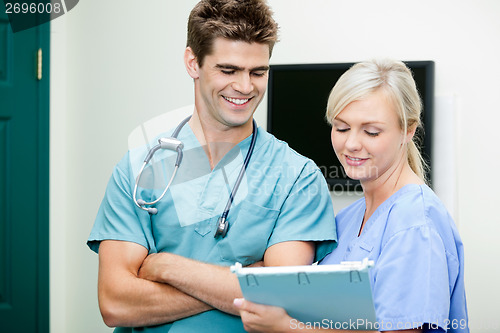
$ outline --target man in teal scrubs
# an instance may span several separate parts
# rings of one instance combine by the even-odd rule
[[[326,183],[320,171],[312,161],[298,154],[261,128],[257,129],[254,150],[240,186],[235,196],[228,216],[229,228],[225,237],[214,235],[218,220],[224,209],[248,151],[253,135],[253,113],[261,101],[267,87],[269,60],[277,35],[277,26],[264,0],[201,0],[192,11],[188,23],[188,39],[184,59],[187,71],[194,81],[195,105],[191,119],[181,130],[177,138],[184,143],[185,156],[172,186],[156,206],[158,214],[152,215],[136,206],[132,198],[138,167],[147,150],[129,151],[115,168],[88,241],[89,248],[99,253],[99,304],[104,321],[109,326],[118,327],[115,332],[244,332],[243,327],[232,299],[242,296],[237,279],[229,270],[228,266],[240,261],[243,265],[262,264],[267,266],[288,265],[308,265],[325,257],[335,246],[336,235],[333,211]],[[136,196],[149,201],[156,196],[154,189],[142,186]],[[169,161],[170,154],[162,152],[158,157],[163,162]],[[172,128],[161,136],[171,136]]]

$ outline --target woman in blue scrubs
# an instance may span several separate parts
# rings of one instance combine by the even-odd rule
[[[364,193],[364,197],[343,210],[336,217],[339,246],[319,264],[338,264],[342,261],[358,261],[367,257],[376,263],[370,273],[373,298],[380,331],[437,332],[469,332],[464,283],[463,245],[453,220],[439,199],[426,184],[424,163],[414,140],[416,130],[420,125],[421,102],[411,72],[402,62],[380,59],[355,65],[342,76],[333,89],[328,100],[327,118],[332,126],[331,139],[336,155],[350,178],[360,180]],[[306,326],[291,328],[291,319],[283,309],[251,303],[242,299],[236,299],[235,304],[239,309],[246,329],[251,332],[283,332],[312,331]]]

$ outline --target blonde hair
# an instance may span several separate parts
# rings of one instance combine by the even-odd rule
[[[417,128],[421,128],[421,117],[422,103],[419,95],[411,72],[407,66],[402,62],[389,59],[374,59],[374,60],[358,63],[354,65],[341,76],[333,88],[329,96],[326,115],[327,121],[331,124],[333,119],[348,105],[353,102],[362,99],[376,91],[381,90],[393,101],[397,111],[401,128],[403,133],[407,133],[408,129]],[[408,162],[411,168],[422,180],[426,181],[425,171],[427,167],[418,148],[417,135],[414,136],[407,146],[407,152]]]

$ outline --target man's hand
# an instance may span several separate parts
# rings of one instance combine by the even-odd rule
[[[175,255],[168,253],[154,253],[147,256],[142,265],[139,271],[138,277],[152,281],[161,282],[165,283],[168,279],[168,273],[170,268],[169,265],[169,260],[174,260]],[[258,261],[246,267],[264,267],[264,262],[262,261]]]
[[[144,279],[157,282],[165,282],[165,279],[161,277],[162,272],[168,273],[169,268],[167,264],[168,260],[169,253],[154,253],[148,255],[145,259],[140,268],[138,275],[138,277]]]
[[[138,276],[145,279],[169,285],[224,312],[237,315],[238,311],[233,304],[233,299],[242,296],[236,276],[230,272],[229,268],[206,263],[186,258],[172,253],[162,252],[164,253],[151,254],[146,257],[139,271]]]
[[[138,276],[145,279],[169,285],[192,297],[200,300],[221,311],[235,315],[240,313],[233,303],[233,299],[242,297],[237,277],[230,272],[229,268],[201,262],[170,253],[164,252],[150,255],[145,258],[139,271]],[[314,257],[314,243],[295,241],[277,243],[268,248],[265,253],[263,262],[264,266],[305,265],[311,264]],[[262,265],[261,261],[254,265]]]

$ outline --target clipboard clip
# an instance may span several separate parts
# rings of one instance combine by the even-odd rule
[[[234,265],[230,266],[230,270],[233,274],[234,273],[238,274],[242,268],[242,264],[238,262],[237,261]]]
[[[361,275],[359,271],[357,270],[351,270],[350,273],[350,282],[353,283],[357,283],[362,282]]]
[[[365,258],[361,261],[342,261],[340,264],[344,267],[350,268],[352,270],[364,271],[374,266],[374,261],[367,258]]]
[[[250,287],[259,286],[259,284],[257,278],[254,274],[245,274],[245,278],[247,286]],[[230,271],[235,274],[240,275],[241,271],[243,267],[241,263],[237,262],[235,264],[230,267]]]
[[[254,274],[247,274],[246,276],[246,280],[247,286],[251,287],[258,286],[259,286],[258,280],[257,279]]]
[[[310,283],[309,277],[308,277],[307,273],[303,272],[298,272],[297,274],[298,280],[298,284],[301,285],[309,285]]]
[[[349,274],[350,282],[353,283],[358,283],[362,282],[362,280],[360,272],[369,268],[373,267],[374,263],[373,261],[368,260],[368,258],[365,258],[361,261],[345,262],[341,262],[341,264],[349,268],[350,269]]]

